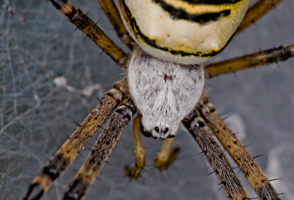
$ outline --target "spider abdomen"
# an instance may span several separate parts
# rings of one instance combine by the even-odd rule
[[[203,91],[205,80],[203,65],[184,65],[161,60],[149,55],[139,49],[134,51],[128,70],[128,81],[131,95],[138,109],[142,115],[142,124],[146,132],[151,132],[153,137],[163,139],[175,136],[181,120],[193,110],[200,98]]]
[[[227,43],[234,33],[241,22],[251,0],[221,0],[217,1],[207,0],[117,0],[123,20],[128,30],[132,36],[144,51],[156,57],[167,61],[185,64],[196,64],[203,63],[213,58],[224,49]]]

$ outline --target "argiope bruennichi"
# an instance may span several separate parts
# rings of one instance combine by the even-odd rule
[[[97,141],[65,194],[63,199],[81,199],[97,177],[125,127],[137,112],[133,125],[133,133],[135,145],[136,164],[133,169],[125,168],[127,175],[131,178],[138,178],[145,163],[145,151],[140,136],[140,129],[144,135],[163,139],[167,138],[154,163],[157,168],[166,169],[177,156],[178,151],[170,152],[178,127],[181,121],[198,143],[229,199],[250,199],[232,166],[224,153],[210,133],[208,126],[231,156],[245,176],[260,199],[280,199],[279,195],[272,186],[268,179],[241,142],[218,115],[206,95],[202,93],[204,82],[203,68],[205,68],[208,78],[274,62],[285,60],[294,55],[293,51],[294,45],[280,47],[233,59],[204,66],[203,63],[214,57],[223,50],[230,39],[258,19],[273,7],[281,1],[275,0],[260,0],[250,8],[236,33],[235,32],[247,10],[250,0],[202,0],[117,0],[123,21],[119,17],[118,11],[113,1],[98,0],[101,6],[110,20],[122,41],[135,52],[131,58],[120,48],[108,38],[106,34],[80,10],[74,7],[66,0],[51,0],[53,5],[68,17],[70,21],[74,24],[90,38],[114,60],[124,68],[135,65],[134,73],[128,68],[128,79],[124,79],[115,83],[114,87],[101,99],[99,104],[78,127],[71,137],[66,141],[56,154],[43,169],[42,173],[34,179],[24,199],[39,199],[55,179],[60,175],[79,153],[88,141],[110,115],[116,109],[104,128]],[[143,108],[149,101],[143,101],[145,95],[153,95],[162,92],[158,85],[153,89],[151,83],[158,74],[162,76],[163,84],[177,80],[178,92],[182,87],[183,94],[171,96],[167,92],[153,99],[148,108]],[[172,110],[168,105],[180,105],[176,113],[184,112],[180,116],[169,115],[168,111]],[[139,71],[142,66],[155,65],[163,66],[159,73],[156,67],[150,71]],[[143,121],[155,112],[152,108],[156,102],[162,102],[157,108],[158,113],[150,119]],[[182,100],[184,95],[197,100],[193,103]],[[145,85],[151,88],[140,94],[133,90],[141,90]],[[171,61],[170,65],[174,65],[174,69],[167,73],[167,64]],[[198,86],[192,90],[193,85],[183,89],[190,82],[194,82]],[[152,79],[137,78],[149,73]],[[178,68],[188,68],[188,72],[177,72]],[[176,78],[181,73],[186,76],[187,80]],[[163,91],[169,91],[176,87],[172,86]],[[174,116],[172,122],[167,121]],[[202,91],[195,96],[196,91]],[[144,22],[149,23],[144,27]],[[197,38],[192,35],[197,33]],[[148,109],[153,111],[148,114]],[[133,77],[136,81],[130,81]],[[186,108],[193,104],[192,108]],[[193,109],[198,101],[197,107]],[[160,125],[155,124],[160,121]],[[191,34],[190,29],[194,30]]]

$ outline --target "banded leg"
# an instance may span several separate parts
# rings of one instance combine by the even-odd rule
[[[269,64],[287,60],[289,58],[294,56],[294,44],[289,45],[291,46],[282,46],[275,48],[266,50],[251,54],[231,59],[215,63],[205,66],[206,67],[209,78],[211,78],[215,76],[223,74],[230,73],[246,69]]]
[[[105,162],[108,158],[113,149],[117,142],[122,132],[126,126],[132,118],[136,111],[135,107],[132,102],[128,97],[123,102],[112,116],[105,127],[102,132],[99,136],[90,153],[76,175],[74,181],[70,185],[68,189],[63,198],[67,200],[69,199],[73,199],[77,200],[82,198],[86,192],[93,183],[100,172]]]
[[[136,160],[135,165],[133,169],[130,169],[127,165],[125,168],[125,172],[129,177],[133,179],[137,179],[139,177],[142,170],[145,165],[145,150],[144,145],[142,140],[140,131],[141,121],[142,116],[139,114],[134,118],[133,123],[132,131],[134,144],[134,149]]]
[[[63,172],[74,159],[89,140],[101,126],[114,110],[123,98],[127,88],[125,79],[114,84],[114,88],[109,91],[102,99],[100,103],[96,106],[70,137],[60,148],[55,155],[43,169],[42,173],[35,178],[30,186],[24,199],[26,200],[33,199],[40,199],[45,191],[46,192],[52,182],[62,174]]]
[[[178,156],[180,150],[179,148],[175,148],[171,153],[171,149],[175,139],[175,137],[173,138],[167,138],[162,146],[160,151],[158,152],[157,157],[154,161],[154,164],[158,169],[163,170],[167,169],[174,161]]]
[[[98,0],[98,1],[106,16],[113,26],[118,36],[124,44],[130,48],[131,49],[133,48],[131,43],[133,41],[123,23],[120,17],[119,11],[113,1],[114,0]]]
[[[195,112],[188,117],[183,120],[183,123],[188,130],[199,145],[213,170],[219,180],[222,187],[225,191],[228,199],[235,200],[249,200],[249,197],[233,168],[228,159],[217,143],[212,136],[208,128],[200,117],[195,117],[199,115]]]
[[[93,41],[105,52],[116,62],[123,67],[126,63],[127,59],[126,53],[121,50],[99,27],[88,17],[79,9],[74,7],[71,3],[66,0],[50,0],[55,7],[59,10],[65,15],[67,16],[71,23],[72,23],[85,34]]]
[[[262,17],[268,12],[272,9],[276,7],[277,5],[283,1],[284,0],[259,0],[259,1],[249,8],[241,24],[237,30],[236,33],[237,34],[241,32],[257,21]]]
[[[251,155],[238,138],[232,132],[217,113],[214,107],[210,102],[209,104],[207,96],[202,103],[200,103],[199,109],[198,109],[207,124],[222,145],[227,151],[233,159],[237,164],[260,199],[273,200],[278,200],[280,199],[277,193],[262,170],[255,161]]]

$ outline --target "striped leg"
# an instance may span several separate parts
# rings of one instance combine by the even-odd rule
[[[186,127],[199,145],[202,150],[203,154],[204,154],[217,177],[222,187],[225,191],[228,199],[233,200],[249,200],[249,197],[233,168],[228,159],[217,143],[212,136],[208,128],[204,123],[204,120],[199,117],[195,117],[199,115],[195,113],[190,114],[190,116],[184,119],[183,122]]]
[[[237,34],[241,32],[257,21],[262,17],[268,12],[272,9],[276,7],[277,5],[283,1],[284,0],[259,0],[259,1],[249,8],[241,24],[237,30],[236,33]]]
[[[89,18],[79,9],[74,7],[71,3],[66,0],[51,0],[52,4],[65,15],[67,16],[71,23],[72,23],[85,34],[93,41],[117,63],[123,67],[126,63],[127,58],[126,57],[126,53],[121,50],[99,27]]]
[[[90,153],[76,175],[74,181],[70,185],[68,189],[63,198],[64,200],[73,199],[77,200],[80,199],[84,196],[86,192],[93,183],[100,172],[105,162],[108,158],[113,149],[117,142],[122,132],[128,123],[129,123],[136,111],[135,107],[132,102],[128,97],[111,117],[103,131],[99,136]]]
[[[133,41],[123,23],[120,17],[119,12],[116,6],[113,1],[114,0],[98,0],[98,1],[106,16],[113,26],[118,36],[124,44],[130,48],[131,49],[133,48],[131,43]]]
[[[224,122],[215,110],[214,106],[208,102],[208,98],[206,96],[203,102],[201,102],[198,110],[203,118],[204,118],[206,123],[212,131],[222,145],[227,151],[233,159],[237,164],[260,199],[273,200],[278,200],[280,199],[277,193],[262,170],[258,165],[239,139],[235,135]]]
[[[126,80],[123,80],[116,83],[113,89],[110,90],[96,107],[79,126],[66,142],[62,146],[55,155],[43,169],[42,173],[35,178],[30,186],[24,199],[26,200],[33,199],[40,199],[44,192],[46,192],[50,185],[55,179],[59,177],[68,166],[75,158],[89,140],[101,126],[105,120],[106,120],[121,101],[125,92],[126,84]]]
[[[206,67],[209,78],[211,78],[215,76],[223,74],[230,73],[246,69],[258,66],[260,66],[287,60],[289,58],[294,56],[294,44],[289,45],[291,46],[282,46],[275,48],[266,50],[251,54],[231,59],[215,63],[205,66]]]

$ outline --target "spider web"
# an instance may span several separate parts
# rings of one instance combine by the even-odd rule
[[[89,39],[83,40],[84,36],[80,31],[74,31],[73,25],[49,3],[36,0],[20,1],[5,0],[0,2],[0,163],[0,199],[20,199],[24,194],[29,184],[53,155],[59,147],[76,128],[74,121],[80,123],[91,109],[98,103],[94,96],[101,98],[104,92],[110,89],[112,83],[122,78],[120,68],[97,48]],[[224,117],[231,115],[227,120],[242,135],[244,144],[250,144],[249,151],[254,155],[265,154],[257,160],[270,179],[283,178],[282,180],[273,182],[278,192],[284,192],[283,199],[294,199],[293,173],[294,137],[294,72],[293,59],[280,64],[281,70],[276,65],[241,72],[236,75],[227,75],[207,81],[211,100]],[[134,160],[131,131],[128,126],[119,141],[127,148],[117,145],[109,160],[110,165],[106,164],[99,177],[84,199],[226,199],[223,191],[216,192],[220,186],[213,175],[206,177],[211,171],[204,157],[198,155],[200,149],[183,128],[179,131],[175,146],[181,146],[181,156],[168,171],[158,172],[153,166],[153,161],[162,142],[157,140],[145,139],[147,165],[142,177],[136,181],[129,182],[128,178],[124,176],[123,169],[125,165],[133,166]],[[224,52],[215,60],[220,60],[249,53],[282,44],[287,45],[293,42],[293,17],[294,1],[286,0],[257,24],[235,38]],[[98,135],[97,133],[69,168],[50,188],[43,199],[61,199],[64,191],[85,158]],[[89,15],[94,21],[99,19],[99,25],[112,38],[116,38],[115,33],[103,14],[96,0],[86,3],[71,1],[85,12],[90,11]],[[256,196],[245,181],[243,182],[251,197]]]

